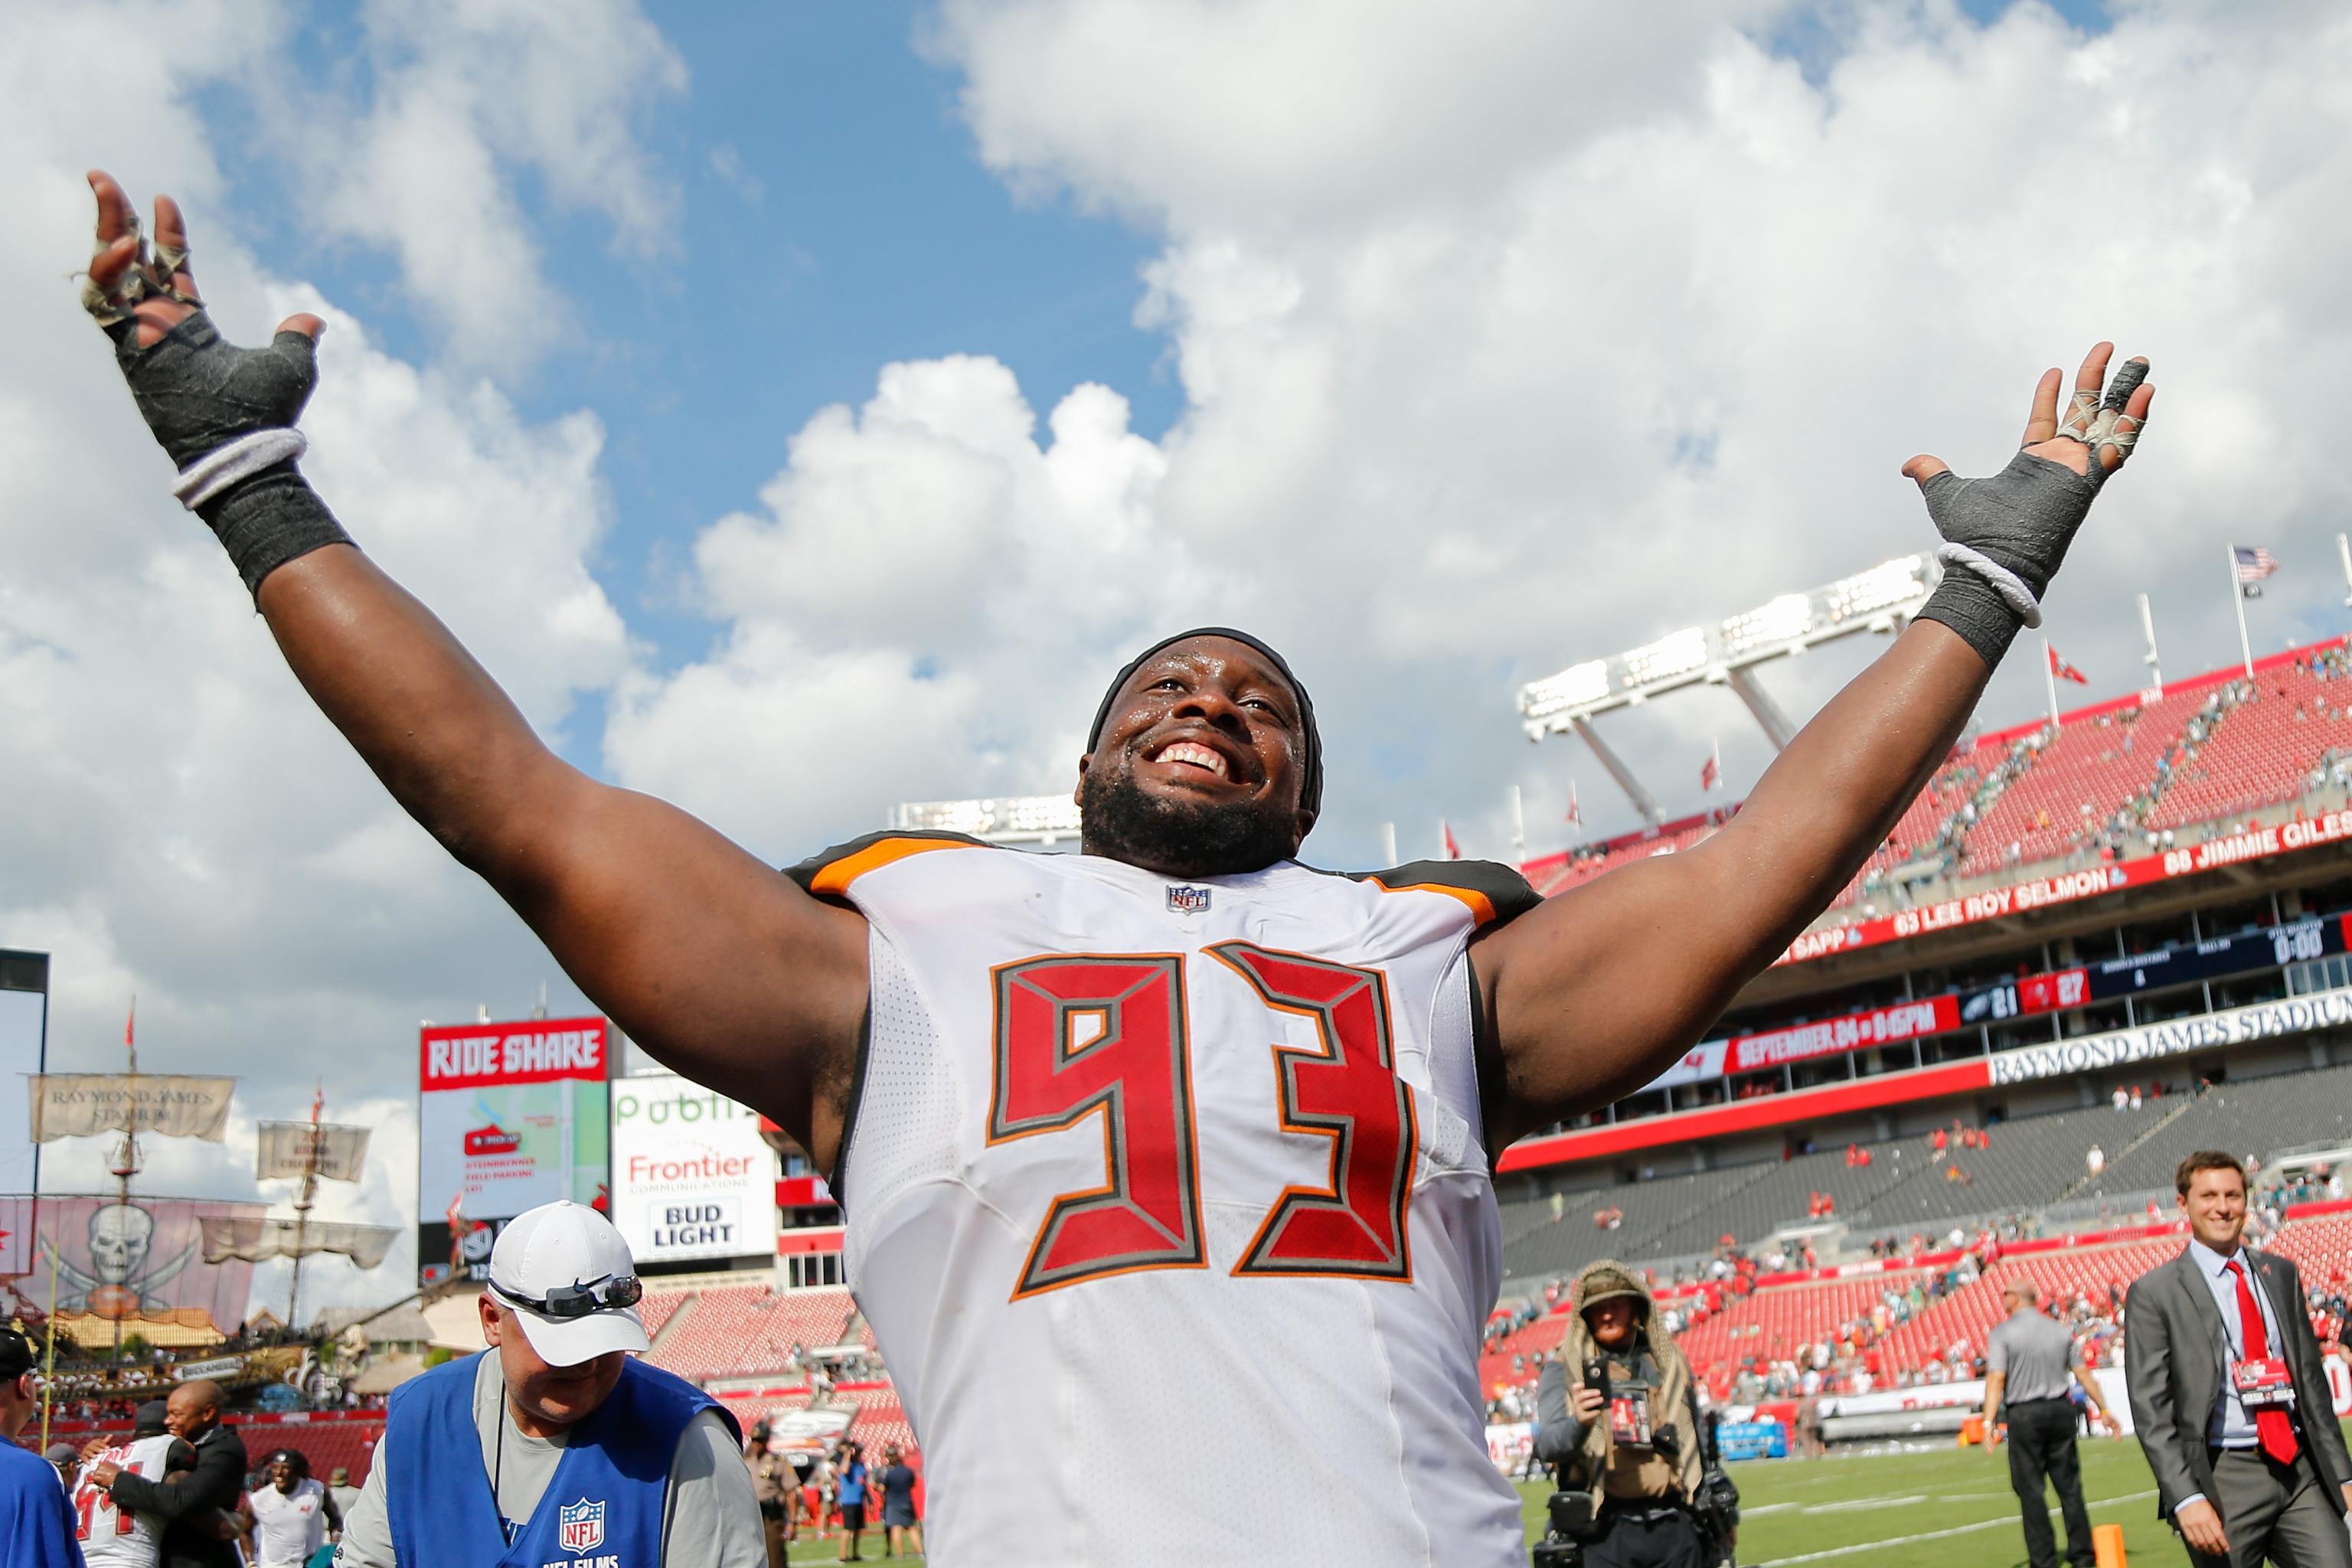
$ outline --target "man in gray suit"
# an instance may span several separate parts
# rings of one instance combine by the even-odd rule
[[[2137,1435],[2158,1483],[2159,1512],[2181,1533],[2195,1568],[2252,1568],[2267,1561],[2291,1568],[2352,1568],[2345,1515],[2352,1501],[2352,1469],[2296,1270],[2288,1259],[2245,1250],[2239,1242],[2247,1215],[2244,1167],[2229,1153],[2201,1150],[2180,1162],[2175,1183],[2193,1237],[2184,1253],[2134,1283],[2126,1307],[2126,1381]]]

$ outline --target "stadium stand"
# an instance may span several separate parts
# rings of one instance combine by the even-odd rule
[[[1910,862],[1939,854],[1946,847],[1953,819],[1974,802],[1980,809],[1986,799],[1990,761],[1972,750],[1959,753],[1938,769],[1883,843],[1831,907],[1843,908],[1857,902],[1887,874]]]
[[[2175,691],[2145,708],[2132,707],[2045,729],[2025,743],[2025,766],[1966,832],[1967,852],[1958,870],[1962,878],[1989,875],[2007,865],[2028,865],[2058,858],[2084,846],[2153,790],[2161,761],[2210,694],[2194,689]]]
[[[2158,830],[2240,814],[2291,800],[2316,782],[2312,775],[2352,744],[2352,689],[2343,683],[2352,672],[2341,646],[2314,650],[2292,663],[2262,670],[2253,682],[2234,681],[2210,737],[2179,767],[2149,821]]]
[[[2273,1152],[2314,1144],[2352,1142],[2352,1066],[2229,1080],[2187,1100],[2163,1138],[2151,1140],[2110,1163],[2096,1190],[2116,1194],[2172,1188],[2175,1165],[2185,1151],[2217,1147],[2240,1154]]]
[[[812,1349],[836,1344],[856,1310],[847,1290],[777,1292],[762,1284],[701,1289],[673,1308],[668,1326],[650,1354],[655,1363],[688,1378],[703,1379],[783,1371],[795,1343]],[[870,1331],[859,1326],[858,1342],[871,1346]]]
[[[1618,867],[1658,855],[1678,852],[1702,841],[1715,832],[1717,825],[1711,816],[1669,824],[1655,832],[1639,832],[1612,838],[1597,845],[1580,847],[1564,855],[1526,868],[1538,893],[1548,897],[1580,884]]]

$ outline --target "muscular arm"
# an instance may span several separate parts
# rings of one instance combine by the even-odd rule
[[[2098,344],[2076,375],[2077,401],[2065,426],[2058,419],[2059,372],[2049,371],[2036,386],[2020,453],[2000,476],[1959,480],[1936,458],[1914,458],[1903,471],[1918,481],[1940,531],[2011,584],[1996,593],[1988,577],[1956,565],[1917,621],[1805,726],[1760,780],[1737,818],[1693,851],[1640,861],[1597,879],[1486,934],[1471,949],[1487,1032],[1499,1060],[1485,1087],[1490,1149],[1639,1088],[1696,1043],[1741,988],[1767,967],[1856,873],[1948,753],[2021,617],[2010,595],[2032,606],[2104,479],[2125,456],[2083,407],[2098,408],[2112,344]],[[2143,361],[2121,367],[2100,420],[2131,426],[2117,441],[2134,440],[2153,398]]]
[[[520,913],[586,994],[661,1061],[772,1116],[830,1169],[866,992],[865,927],[856,914],[824,904],[682,811],[586,777],[547,749],[505,695],[436,617],[342,538],[289,463],[223,489],[201,514],[222,536],[297,678],[406,811]],[[128,199],[108,176],[92,174],[100,223],[87,301],[107,328],[142,414],[185,476],[236,438],[290,426],[308,395],[318,317],[289,317],[267,351],[241,351],[219,341],[198,313],[180,211],[167,197],[157,200],[154,259],[146,259]]]
[[[830,1169],[837,1142],[848,1064],[866,996],[866,925],[856,914],[824,904],[689,815],[656,799],[598,783],[552,754],[490,678],[434,616],[357,550],[331,545],[276,569],[262,583],[257,603],[296,676],[404,808],[520,913],[592,1000],[661,1061],[773,1117]]]
[[[1700,1037],[1741,987],[1769,964],[1853,877],[1948,753],[1991,672],[1979,654],[1943,625],[1917,622],[1805,727],[1764,775],[1737,818],[1693,851],[1633,863],[1549,901],[1476,944],[1472,954],[1502,1058],[1505,1135],[1494,1146],[1639,1088]]]

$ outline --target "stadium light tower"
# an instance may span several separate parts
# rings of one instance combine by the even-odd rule
[[[1796,730],[1756,677],[1757,667],[1859,632],[1892,634],[1914,616],[1940,580],[1941,570],[1931,556],[1906,555],[1814,590],[1786,594],[1711,626],[1694,626],[1622,654],[1581,663],[1521,688],[1518,698],[1524,730],[1532,742],[1554,733],[1572,732],[1583,739],[1645,820],[1663,823],[1666,816],[1655,798],[1596,731],[1591,721],[1602,713],[1696,684],[1726,685],[1741,699],[1777,752],[1790,741]]]
[[[1080,828],[1078,808],[1070,795],[990,798],[898,804],[891,813],[890,827],[902,831],[949,831],[965,834],[1001,845],[1033,844],[1050,847],[1062,840],[1078,838]]]

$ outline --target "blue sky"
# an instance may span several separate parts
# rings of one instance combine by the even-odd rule
[[[987,353],[1010,365],[1041,414],[1074,384],[1101,381],[1129,400],[1134,428],[1155,438],[1178,416],[1181,397],[1160,337],[1131,323],[1156,239],[1113,217],[1080,214],[1067,200],[1022,202],[979,163],[956,111],[957,76],[923,57],[919,37],[925,7],[898,0],[847,4],[663,8],[653,16],[691,74],[688,90],[646,110],[636,131],[680,203],[674,247],[651,259],[614,254],[604,219],[562,209],[527,178],[519,193],[547,252],[546,273],[579,310],[579,330],[531,374],[503,387],[534,418],[591,407],[607,428],[604,470],[618,513],[598,574],[638,635],[656,644],[658,664],[695,656],[712,635],[709,623],[678,604],[675,569],[696,531],[751,500],[779,466],[784,438],[823,405],[868,399],[883,363],[956,353]],[[205,101],[240,204],[271,216],[278,230],[257,247],[360,310],[395,356],[430,363],[437,345],[402,296],[389,255],[352,244],[301,244],[282,168],[236,151],[248,107],[233,91],[215,89]],[[359,96],[373,88],[367,57],[354,47],[353,2],[310,12],[296,45],[318,80]],[[595,714],[583,713],[570,740],[593,751]]]
[[[598,576],[661,668],[699,656],[715,635],[711,623],[680,600],[677,571],[696,531],[751,500],[778,467],[783,440],[822,405],[866,400],[884,363],[982,353],[1007,363],[1039,416],[1073,385],[1099,381],[1129,401],[1131,428],[1156,440],[1182,412],[1166,339],[1134,324],[1143,269],[1163,237],[1059,195],[1023,200],[981,163],[956,105],[961,79],[921,47],[929,7],[904,0],[856,4],[663,8],[653,17],[691,73],[686,93],[646,109],[636,130],[680,203],[675,246],[653,258],[615,254],[603,218],[561,208],[526,176],[519,193],[547,252],[546,273],[577,310],[577,331],[530,374],[503,386],[529,416],[593,408],[607,430],[604,471],[617,515],[598,563]],[[402,296],[390,256],[352,243],[302,243],[281,168],[236,153],[246,104],[218,89],[205,102],[240,204],[277,223],[265,251],[359,310],[395,356],[430,363],[436,345]],[[318,80],[360,95],[373,85],[348,2],[307,13],[294,47]],[[1826,11],[1797,10],[1769,40],[1816,75],[1846,39]],[[2099,0],[2060,0],[2053,8],[2087,32],[2108,25]],[[601,715],[586,709],[567,733],[571,751],[593,760]],[[2016,0],[1961,0],[1965,13],[1989,22]]]

